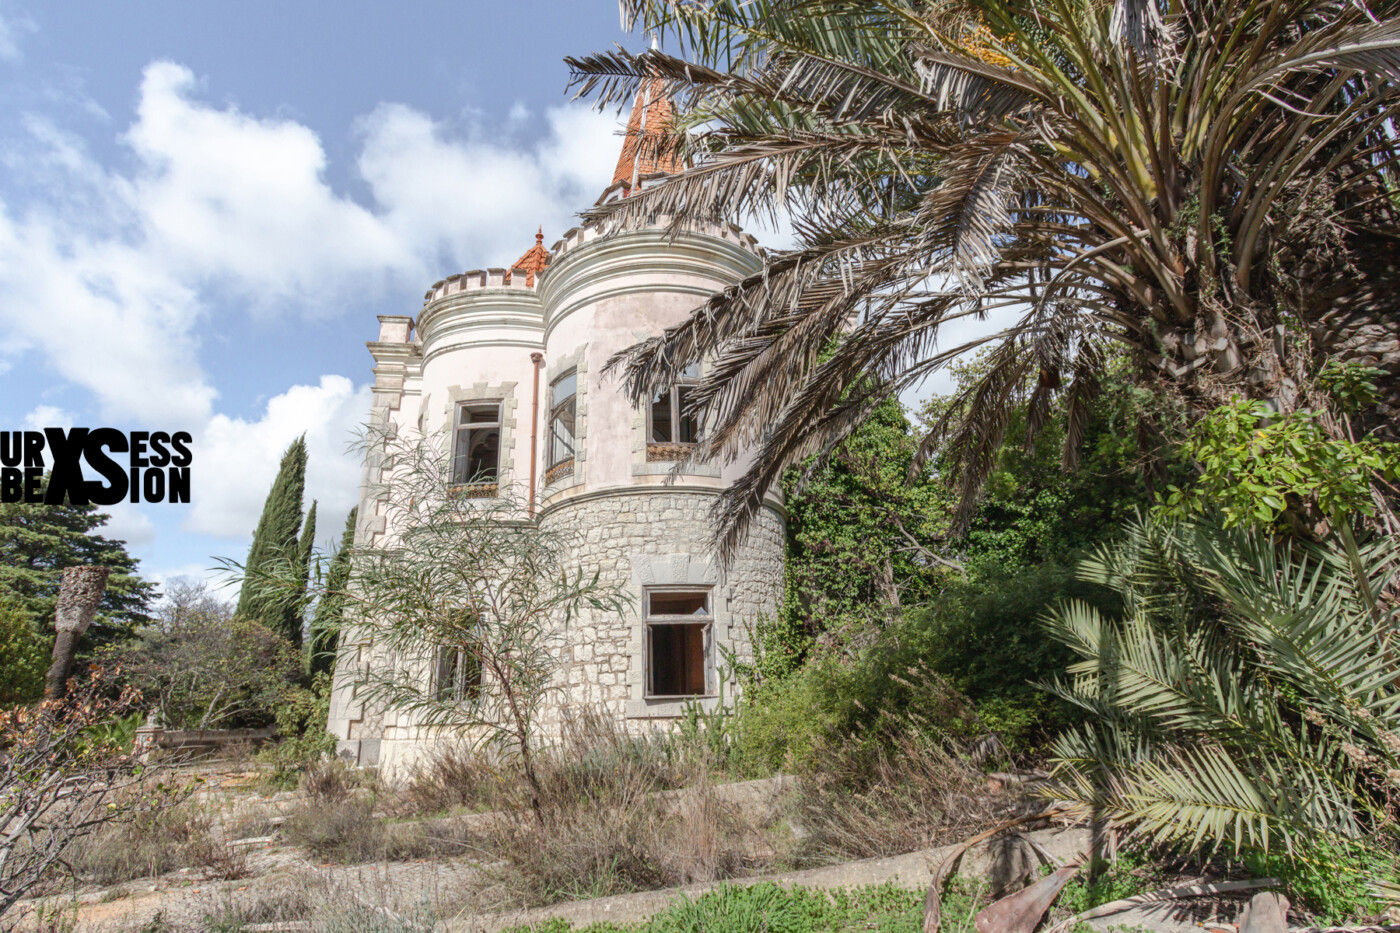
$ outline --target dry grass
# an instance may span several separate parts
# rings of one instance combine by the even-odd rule
[[[485,845],[505,863],[493,875],[508,903],[541,904],[567,899],[594,897],[734,877],[755,867],[745,859],[762,833],[735,808],[720,801],[712,791],[705,762],[677,760],[663,741],[626,736],[612,719],[586,713],[569,724],[559,749],[539,760],[542,807],[533,813],[519,794],[503,819],[490,824]]]
[[[78,879],[108,885],[157,876],[180,868],[200,869],[206,877],[227,880],[244,877],[247,871],[246,855],[214,837],[212,816],[193,802],[187,800],[141,813],[133,820],[109,824],[94,834],[82,838],[70,849],[67,859]]]
[[[792,857],[798,864],[829,864],[848,860],[896,855],[958,841],[1002,819],[1015,801],[990,789],[985,774],[972,765],[969,754],[949,740],[931,737],[917,728],[896,728],[885,743],[845,744],[832,742],[818,752],[818,766],[803,778],[793,814],[804,835]]]

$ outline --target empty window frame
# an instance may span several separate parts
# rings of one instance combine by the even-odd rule
[[[437,700],[451,702],[474,701],[480,697],[482,682],[482,671],[480,658],[477,654],[462,647],[442,647],[438,652],[434,677],[434,689]]]
[[[577,371],[570,371],[554,380],[550,387],[550,414],[546,484],[572,474],[574,466],[576,434],[577,392]]]
[[[472,495],[495,496],[499,482],[501,435],[501,403],[497,401],[464,403],[458,406],[455,432],[452,482],[466,487]]]
[[[645,590],[646,660],[646,684],[648,697],[690,697],[709,695],[712,621],[709,589],[671,590]]]
[[[699,376],[699,365],[693,365],[682,372],[675,385],[653,396],[648,412],[648,459],[679,459],[687,453],[686,447],[697,442],[700,436],[700,426],[697,418],[686,411]]]

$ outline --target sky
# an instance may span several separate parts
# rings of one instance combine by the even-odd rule
[[[208,577],[216,556],[243,559],[282,451],[302,432],[309,442],[308,497],[319,501],[318,543],[332,548],[358,495],[360,459],[349,447],[369,411],[370,358],[363,344],[377,335],[376,314],[415,314],[428,285],[450,273],[509,263],[530,246],[539,225],[551,244],[608,183],[620,146],[618,117],[569,100],[563,56],[643,43],[622,33],[614,0],[534,0],[530,2],[299,2],[0,0],[0,430],[79,426],[192,433],[192,503],[113,506],[106,534],[125,540],[147,578]]]
[[[615,0],[526,0],[512,3],[217,0],[0,0],[0,431],[80,426],[192,434],[191,504],[115,505],[104,533],[126,541],[146,577],[160,582],[181,576],[218,581],[216,558],[243,559],[283,450],[304,433],[309,453],[307,501],[318,501],[318,545],[332,550],[359,493],[360,461],[352,446],[370,408],[371,360],[363,344],[377,335],[376,314],[415,314],[429,285],[451,273],[510,263],[533,244],[537,227],[552,244],[609,183],[621,144],[622,116],[570,100],[564,56],[646,43],[621,31]],[[949,344],[991,326],[968,321],[944,335]],[[942,375],[904,398],[907,404],[948,385]],[[756,231],[767,246],[790,245],[790,234]]]

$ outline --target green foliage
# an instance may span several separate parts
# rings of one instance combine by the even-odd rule
[[[336,749],[335,737],[326,731],[332,682],[330,671],[318,671],[312,675],[308,685],[289,683],[283,684],[278,694],[275,713],[278,741],[262,750],[258,756],[273,767],[272,782],[280,786],[291,786],[297,776],[309,766],[333,756]]]
[[[1152,500],[1148,481],[1138,464],[1156,448],[1145,448],[1136,427],[1144,418],[1159,419],[1159,401],[1129,387],[1126,382],[1108,388],[1084,407],[1077,468],[1066,471],[1062,456],[1070,417],[1065,404],[1052,405],[1038,431],[1031,433],[1030,401],[1023,401],[1009,416],[1006,435],[965,533],[957,545],[970,572],[983,570],[993,577],[1046,562],[1066,562],[1073,553],[1091,547],[1113,534],[1136,510]],[[959,371],[960,389],[977,378],[983,367],[973,363]],[[925,421],[937,416],[950,400],[936,397],[923,412]]]
[[[1033,751],[1069,720],[1067,707],[1044,694],[1035,684],[1064,670],[1073,653],[1042,631],[1036,621],[1062,599],[1078,599],[1106,609],[1117,606],[1109,591],[1079,579],[1069,565],[1048,562],[1012,573],[992,565],[946,586],[936,603],[910,614],[905,636],[929,665],[974,702],[985,729],[996,732],[1013,752]]]
[[[916,629],[903,625],[892,626],[880,640],[848,659],[830,655],[813,658],[794,674],[751,691],[731,727],[735,739],[731,757],[740,773],[765,773],[774,769],[808,771],[820,763],[822,750],[832,742],[847,744],[855,757],[873,757],[891,732],[901,730],[910,716],[914,717],[921,729],[931,736],[967,738],[980,732],[973,706],[940,675],[930,669]]]
[[[331,560],[326,573],[323,596],[317,603],[310,629],[309,669],[312,674],[333,672],[338,642],[339,630],[343,622],[346,596],[345,587],[350,577],[355,527],[357,519],[358,506],[348,513],[340,545]]]
[[[266,573],[279,562],[293,562],[299,570],[302,547],[298,534],[302,524],[302,510],[307,455],[304,436],[292,443],[283,455],[277,475],[266,499],[244,567],[246,574]],[[304,583],[302,593],[272,592],[246,587],[241,591],[236,613],[239,617],[258,621],[279,632],[298,647],[302,640],[302,607],[304,596]]]
[[[1400,445],[1364,438],[1357,440],[1338,438],[1324,426],[1322,413],[1302,410],[1278,415],[1265,402],[1237,399],[1210,412],[1193,427],[1181,449],[1182,455],[1197,464],[1200,474],[1191,487],[1170,486],[1161,507],[1167,517],[1199,516],[1218,509],[1227,528],[1247,522],[1267,526],[1277,523],[1288,514],[1310,526],[1333,515],[1375,515],[1371,489],[1374,477],[1393,479],[1400,475]]]
[[[1083,870],[1066,884],[1055,902],[1056,907],[1070,914],[1077,914],[1109,902],[1141,894],[1159,886],[1147,859],[1137,852],[1122,852],[1115,861],[1098,861]]]
[[[890,399],[877,408],[868,421],[837,450],[826,465],[789,473],[783,483],[789,512],[783,629],[810,634],[826,632],[855,632],[884,623],[900,603],[925,601],[935,594],[939,568],[930,565],[927,554],[936,550],[938,539],[948,530],[948,495],[942,484],[924,477],[909,483],[906,479],[916,445],[898,401]]]
[[[1290,897],[1311,911],[1325,924],[1341,925],[1369,919],[1380,913],[1382,906],[1371,886],[1376,879],[1393,882],[1397,879],[1397,863],[1392,853],[1380,854],[1361,846],[1321,841],[1307,855],[1291,858],[1276,852],[1268,853],[1256,850],[1246,852],[1243,861],[1250,874],[1279,878]]]
[[[892,884],[825,891],[763,883],[746,886],[722,885],[693,899],[681,894],[670,906],[643,924],[596,923],[580,929],[580,933],[770,933],[844,933],[851,930],[870,930],[882,933],[918,933],[922,928],[923,893],[900,888]],[[555,918],[533,926],[512,928],[508,933],[571,933],[575,928],[567,920]]]
[[[43,695],[44,679],[49,662],[50,648],[46,640],[39,637],[37,623],[12,605],[0,601],[0,707],[31,703]]]
[[[1358,546],[1345,531],[1336,543],[1317,545],[1200,523],[1132,525],[1122,541],[1081,564],[1083,578],[1111,587],[1121,597],[1121,615],[1111,618],[1083,601],[1071,600],[1050,611],[1045,629],[1080,656],[1050,691],[1083,711],[1084,723],[1059,738],[1052,749],[1056,782],[1049,792],[1152,840],[1210,851],[1222,846],[1271,852],[1289,858],[1314,857],[1323,844],[1347,844],[1383,851],[1396,844],[1393,789],[1400,780],[1400,700],[1393,669],[1397,606],[1380,598],[1394,583],[1400,544],[1389,539]]]
[[[1328,395],[1333,404],[1345,415],[1353,415],[1374,407],[1380,399],[1380,392],[1377,383],[1387,375],[1385,371],[1371,366],[1329,360],[1314,379],[1318,388]]]
[[[144,704],[157,710],[163,724],[171,728],[195,729],[258,726],[268,723],[280,708],[282,688],[300,669],[297,650],[282,636],[256,621],[231,615],[229,607],[208,594],[204,586],[174,582],[160,607],[156,620],[138,630],[130,641],[103,652],[122,672],[128,683],[142,691]]]
[[[145,622],[157,588],[137,575],[138,560],[128,555],[124,542],[106,538],[99,533],[110,518],[93,505],[75,506],[66,503],[55,506],[21,503],[0,503],[0,598],[37,626],[37,633],[46,639],[52,638],[53,617],[62,570],[72,566],[102,565],[112,568],[98,613],[79,647],[82,655],[94,645],[106,643],[123,636],[133,626]]]

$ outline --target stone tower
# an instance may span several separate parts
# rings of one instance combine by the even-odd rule
[[[701,465],[672,477],[702,428],[684,413],[685,383],[639,409],[630,403],[617,376],[603,377],[602,366],[614,354],[681,321],[716,291],[759,269],[755,240],[730,224],[671,234],[660,217],[657,224],[604,233],[592,225],[575,228],[546,251],[542,237],[511,267],[453,275],[429,288],[418,316],[380,316],[379,340],[367,344],[375,362],[371,423],[404,431],[451,431],[462,481],[476,496],[510,485],[535,492],[540,524],[561,534],[579,567],[627,590],[634,606],[625,618],[584,615],[568,627],[553,702],[545,712],[546,731],[572,708],[600,708],[633,731],[666,726],[689,701],[711,706],[735,695],[735,684],[721,682],[725,653],[751,656],[746,627],[776,607],[781,591],[784,532],[780,501],[768,501],[732,566],[722,574],[709,553],[708,511],[718,492],[745,469],[743,461],[724,468]],[[328,726],[346,758],[395,770],[429,749],[433,741],[399,715],[370,709],[356,697],[356,664],[372,662],[372,647],[350,643],[337,667]],[[613,182],[599,201],[622,198],[680,168],[639,145],[641,135],[660,131],[672,115],[667,100],[644,87],[635,105]],[[381,476],[373,451],[367,456],[356,545],[370,548],[393,536],[372,493]]]

